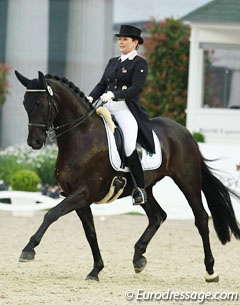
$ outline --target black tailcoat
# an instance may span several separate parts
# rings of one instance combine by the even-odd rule
[[[93,97],[93,100],[97,100],[104,93],[108,91],[112,91],[115,97],[114,100],[125,100],[128,107],[134,116],[138,124],[138,142],[150,152],[155,153],[152,131],[150,120],[146,111],[140,104],[139,100],[139,96],[145,83],[148,71],[148,66],[146,60],[138,55],[133,58],[129,58],[122,62],[119,57],[111,58],[107,65],[100,81],[89,95]]]

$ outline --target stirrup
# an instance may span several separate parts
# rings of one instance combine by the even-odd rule
[[[145,204],[147,201],[147,197],[145,189],[137,187],[133,189],[132,195],[133,205],[138,205]]]

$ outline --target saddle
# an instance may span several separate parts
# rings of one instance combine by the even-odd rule
[[[106,108],[102,107],[98,107],[96,111],[98,115],[102,117],[105,127],[107,137],[108,141],[109,151],[109,157],[112,167],[117,171],[129,172],[127,165],[127,158],[125,157],[124,142],[124,136],[122,131],[120,127],[114,118]],[[153,134],[155,149],[155,155],[149,152],[138,143],[137,142],[136,148],[144,171],[148,170],[152,170],[160,167],[162,160],[161,145],[159,140],[155,132],[153,130]]]
[[[114,136],[115,141],[117,150],[119,154],[121,161],[121,166],[119,167],[124,168],[126,165],[127,167],[127,160],[125,155],[124,142],[124,136],[122,131],[119,125],[114,116],[110,114],[110,113],[106,108],[102,107],[98,107],[96,111],[99,116],[102,116],[107,123]]]
[[[120,127],[115,119],[105,107],[99,107],[95,110],[97,114],[102,117],[105,128],[108,141],[109,151],[109,159],[113,169],[117,171],[116,175],[113,179],[109,189],[109,191],[103,199],[96,203],[109,203],[113,201],[119,197],[123,191],[127,183],[127,180],[124,176],[126,172],[129,172],[129,169],[127,165],[127,159],[125,155],[124,142],[124,136],[122,131]],[[161,146],[157,135],[153,132],[156,154],[152,154],[147,151],[139,144],[137,144],[137,150],[144,170],[152,170],[158,168],[161,164],[162,159],[161,150]]]

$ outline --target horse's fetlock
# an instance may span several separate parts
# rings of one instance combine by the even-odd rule
[[[97,262],[99,263],[94,263],[94,269],[98,269],[96,270],[101,271],[104,267],[104,263],[102,262]]]
[[[32,245],[31,250],[32,250],[37,246],[38,246],[40,242],[37,240],[36,239],[34,234],[30,239],[30,244]]]

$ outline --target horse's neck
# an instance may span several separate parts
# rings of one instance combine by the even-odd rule
[[[83,146],[87,144],[91,145],[90,141],[95,138],[95,137],[99,132],[99,128],[101,131],[101,120],[99,120],[99,117],[95,112],[85,118],[86,114],[92,109],[83,101],[83,104],[80,103],[76,105],[70,107],[66,107],[66,101],[64,107],[58,107],[61,109],[54,123],[54,127],[57,128],[56,134],[57,136],[57,143],[60,150],[65,150],[65,146],[71,146],[73,148],[77,146]],[[79,124],[75,121],[82,118],[82,120]],[[64,125],[67,126],[60,127]]]
[[[58,113],[56,118],[54,122],[54,125],[58,125],[67,123],[72,121],[79,117],[83,116],[88,110],[87,109],[86,105],[83,104],[83,101],[82,103],[75,100],[74,97],[68,97],[63,95],[57,102]]]
[[[84,161],[90,157],[97,156],[104,151],[107,151],[108,146],[106,142],[106,137],[104,131],[104,126],[101,121],[100,117],[93,117],[87,119],[85,123],[81,124],[65,134],[57,138],[58,152],[58,159],[62,161],[65,164],[72,163],[74,159],[76,161],[80,159],[82,165],[86,162]]]

